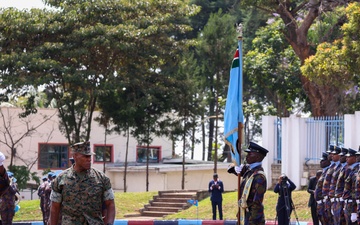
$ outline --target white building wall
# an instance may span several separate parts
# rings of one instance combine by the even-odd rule
[[[281,173],[285,174],[294,182],[297,187],[297,189],[301,188],[301,180],[303,172],[303,166],[305,155],[304,147],[305,143],[306,134],[305,129],[306,129],[305,120],[299,117],[293,115],[288,118],[282,118],[282,137],[281,141],[282,145],[281,168]]]
[[[275,116],[263,116],[262,119],[262,134],[263,134],[262,138],[262,142],[261,146],[268,150],[269,151],[267,155],[263,161],[262,165],[264,169],[264,171],[268,181],[268,186],[270,186],[271,179],[271,166],[274,161],[276,148],[275,150],[274,148],[276,141],[275,122],[277,117]]]
[[[353,148],[351,149],[357,150],[359,149],[360,141],[360,112],[358,111],[354,113],[356,114],[348,114],[344,115],[344,129],[345,133],[344,138],[344,146],[348,148]]]

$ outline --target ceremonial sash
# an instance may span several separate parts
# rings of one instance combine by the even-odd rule
[[[246,182],[245,186],[244,187],[243,193],[241,197],[240,204],[240,206],[242,209],[240,213],[240,224],[238,225],[244,225],[245,223],[245,212],[248,207],[247,204],[247,199],[250,192],[251,187],[253,179],[254,179],[254,175],[259,174],[263,174],[264,176],[264,172],[263,171],[259,171],[256,173],[252,174]]]

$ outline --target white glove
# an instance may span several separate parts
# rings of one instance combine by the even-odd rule
[[[0,153],[0,166],[2,166],[4,161],[5,161],[6,157],[5,156],[1,151]]]
[[[240,174],[244,166],[242,163],[240,166],[235,166],[235,172],[238,174]]]
[[[357,220],[357,213],[351,213],[351,220],[352,222],[356,222]]]

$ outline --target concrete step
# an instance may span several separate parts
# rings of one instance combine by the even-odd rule
[[[163,217],[167,215],[172,214],[171,212],[155,211],[144,211],[140,214],[143,216],[148,217]]]
[[[188,200],[194,199],[201,200],[209,195],[207,191],[186,191],[161,191],[158,195],[153,197],[153,199],[149,201],[149,204],[144,205],[144,209],[140,209],[141,217],[163,217],[170,214],[176,213],[180,211],[188,208],[191,206],[188,202]]]
[[[151,206],[162,207],[173,207],[182,208],[187,206],[187,203],[183,203],[169,202],[153,202],[152,201]]]
[[[161,197],[168,198],[195,198],[197,193],[196,192],[192,192],[188,193],[181,192],[179,193],[162,193],[158,196],[160,197],[163,198]]]
[[[159,207],[151,206],[147,206],[144,211],[155,211],[170,212],[175,213],[180,211],[181,209],[182,211],[182,208],[170,207]]]
[[[154,198],[151,202],[151,203],[154,202],[167,202],[182,203],[187,203],[187,200],[191,199],[189,198],[173,198],[161,197],[158,197]]]

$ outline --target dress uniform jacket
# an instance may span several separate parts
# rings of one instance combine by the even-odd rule
[[[246,203],[247,204],[247,208],[245,212],[245,224],[250,225],[265,225],[264,207],[262,203],[267,187],[267,181],[265,176],[263,172],[264,171],[261,165],[247,171],[244,173],[240,188],[240,197],[243,194],[245,185],[248,179],[254,174],[254,177],[252,183]],[[240,209],[243,210],[245,209]]]
[[[3,225],[10,224],[12,224],[12,221],[15,214],[15,198],[17,190],[15,184],[12,184],[8,175],[6,171],[5,171],[4,175],[0,177],[0,207],[1,221]]]

